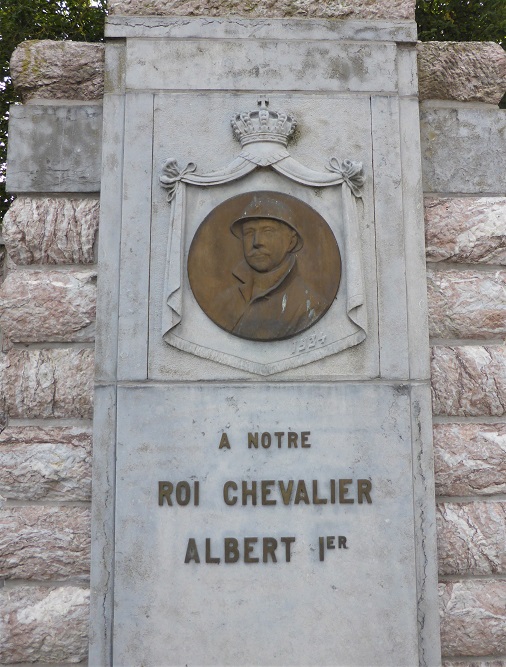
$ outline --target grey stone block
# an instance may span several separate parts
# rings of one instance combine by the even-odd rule
[[[436,193],[497,194],[504,193],[506,185],[505,177],[506,169],[506,112],[486,105],[478,106],[437,106],[426,103],[421,105],[421,122],[422,164],[424,191]]]
[[[12,193],[53,192],[97,192],[100,188],[102,117],[102,105],[70,105],[52,106],[44,105],[10,106],[7,184],[7,190]]]

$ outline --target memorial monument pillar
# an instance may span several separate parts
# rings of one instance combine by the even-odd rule
[[[116,15],[108,19],[102,167],[94,459],[92,586],[90,665],[438,665],[440,660],[437,594],[428,345],[416,61],[416,24],[410,21],[141,17]]]

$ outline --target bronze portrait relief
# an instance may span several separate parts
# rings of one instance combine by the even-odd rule
[[[290,195],[271,191],[256,191],[242,194],[231,198],[218,205],[201,223],[192,241],[188,257],[188,275],[191,288],[197,302],[206,315],[221,328],[238,337],[255,341],[273,341],[287,339],[309,328],[321,319],[336,297],[341,277],[341,259],[335,236],[323,217],[307,204]]]

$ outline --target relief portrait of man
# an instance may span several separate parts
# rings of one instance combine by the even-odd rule
[[[200,307],[218,326],[236,336],[255,341],[270,341],[287,339],[307,329],[317,322],[329,308],[337,293],[340,277],[340,255],[334,235],[322,217],[307,204],[289,195],[268,191],[259,191],[234,197],[215,208],[198,229],[190,248],[188,263],[189,284]]]

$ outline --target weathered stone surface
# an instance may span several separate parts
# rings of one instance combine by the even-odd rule
[[[506,112],[488,105],[476,105],[436,106],[430,102],[422,102],[420,106],[420,123],[422,155],[423,188],[425,193],[457,193],[479,195],[504,193],[504,174],[506,170]],[[476,158],[487,155],[486,159]]]
[[[502,659],[496,660],[492,659],[492,660],[465,661],[465,662],[457,660],[444,660],[442,663],[442,667],[506,667],[506,661],[500,660]]]
[[[47,427],[23,426],[17,427],[9,426],[0,435],[0,496],[14,500],[42,500],[90,501],[91,497],[91,447],[92,437],[91,428],[69,427]]]
[[[99,220],[99,201],[95,199],[39,198],[18,197],[13,203],[5,215],[3,225],[3,235],[5,244],[10,257],[16,264],[88,264],[94,262],[94,246]]]
[[[93,375],[93,349],[54,349],[22,350],[13,348],[1,359],[5,370],[3,374],[4,391],[6,406],[9,415],[14,418],[88,418],[92,417]]]
[[[89,577],[90,546],[91,532],[89,509],[80,507],[54,507],[30,506],[28,507],[9,507],[0,509],[0,577],[7,579],[64,579],[72,577]]]
[[[4,335],[14,342],[48,342],[93,341],[96,304],[96,271],[72,272],[29,270],[10,272],[0,288],[0,327]]]
[[[425,202],[426,248],[427,260],[433,262],[446,261],[451,262],[497,264],[506,265],[506,198],[502,197],[450,198],[437,199],[427,198]]]
[[[252,0],[247,3],[240,0],[162,0],[113,0],[109,4],[109,12],[114,15],[212,16],[232,16],[274,18],[295,17],[344,18],[352,17],[363,19],[409,19],[414,20],[415,0],[345,0],[341,2],[328,2],[324,0]]]
[[[488,495],[496,493],[506,493],[506,424],[435,424],[433,429],[434,441],[434,458],[436,494],[442,496]]]
[[[441,639],[443,656],[481,656],[500,655],[506,653],[506,607],[504,603],[506,596],[506,581],[502,580],[492,581],[473,581],[451,582],[440,585]]]
[[[498,104],[506,91],[506,53],[499,44],[491,42],[426,42],[418,44],[419,96],[421,100],[436,99],[443,100],[474,101]]]
[[[22,662],[40,662],[55,663],[65,662],[78,663],[87,656],[88,632],[89,590],[74,586],[54,587],[21,587],[0,592],[0,663],[7,664]]]
[[[438,271],[428,270],[428,283],[429,332],[432,337],[439,338],[485,339],[487,338],[502,337],[506,334],[506,271],[487,273],[468,271]]]
[[[100,190],[102,129],[103,120],[101,103],[84,103],[78,104],[43,104],[11,105],[9,115],[9,139],[7,153],[8,169],[6,179],[6,190],[14,194],[41,193],[84,193],[96,193]]]
[[[432,351],[431,372],[434,415],[461,416],[500,416],[506,414],[506,348],[502,346],[473,346],[451,347],[435,346]]]
[[[10,70],[14,85],[24,101],[36,98],[90,100],[101,99],[103,95],[104,77],[104,44],[68,41],[32,40],[21,43],[13,52],[10,63]]]
[[[439,573],[443,575],[463,575],[467,574],[478,575],[505,574],[506,570],[506,503],[499,501],[478,501],[467,503],[440,503],[437,507],[437,526]]]

